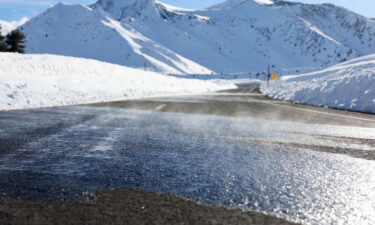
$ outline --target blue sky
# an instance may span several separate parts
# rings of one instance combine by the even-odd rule
[[[0,20],[11,21],[15,20],[19,20],[24,17],[30,18],[40,13],[49,7],[62,0],[0,0]],[[358,13],[366,16],[375,18],[375,5],[374,0],[299,0],[300,2],[311,3],[332,3],[336,5],[343,6],[349,9]],[[181,7],[186,8],[197,9],[207,7],[213,5],[217,3],[223,2],[223,0],[163,0],[161,1],[172,5]],[[64,2],[72,4],[90,4],[96,2],[96,0],[63,0]],[[292,1],[297,1],[295,0],[289,0]]]

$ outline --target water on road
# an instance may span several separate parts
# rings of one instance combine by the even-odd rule
[[[357,158],[344,154],[334,154],[322,152],[321,148],[333,148],[370,153],[374,151],[375,129],[343,126],[313,125],[242,118],[155,112],[107,108],[83,107],[66,107],[61,108],[6,112],[0,114],[0,192],[2,196],[22,197],[34,199],[79,198],[87,196],[90,190],[131,187],[164,193],[174,193],[211,204],[242,208],[248,210],[259,211],[307,224],[375,224],[375,161]]]

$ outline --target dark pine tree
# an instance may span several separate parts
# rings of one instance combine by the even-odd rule
[[[7,35],[6,36],[6,43],[8,46],[8,51],[11,52],[25,53],[24,51],[25,45],[24,47],[25,38],[26,38],[24,34],[20,31],[18,30],[14,30]]]
[[[3,38],[5,37],[1,35],[1,24],[0,26],[0,52],[4,52],[7,51],[7,46],[5,42],[4,41],[5,38]]]

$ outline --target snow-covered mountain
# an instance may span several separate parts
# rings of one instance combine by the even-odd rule
[[[331,4],[313,5],[275,0],[230,0],[203,10],[193,10],[181,9],[153,0],[100,0],[91,6],[58,4],[32,19],[22,27],[27,36],[27,53],[47,53],[89,58],[143,69],[145,64],[149,69],[169,73],[207,73],[263,71],[268,63],[277,68],[320,68],[360,56],[375,53],[375,21]]]

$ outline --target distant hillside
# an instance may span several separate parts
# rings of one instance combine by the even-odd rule
[[[29,20],[26,18],[22,18],[21,20],[17,21],[13,21],[9,22],[0,20],[1,31],[2,35],[6,35],[6,34],[22,25]]]

